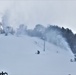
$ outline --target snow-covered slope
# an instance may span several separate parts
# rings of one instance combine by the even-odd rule
[[[76,63],[74,62],[70,62],[71,56],[70,52],[66,50],[64,50],[54,45],[47,42],[46,43],[46,51],[43,51],[43,41],[37,38],[34,38],[26,36],[17,37],[15,36],[2,36],[4,35],[0,36],[0,71],[6,71],[10,74],[8,75],[66,75],[70,74],[72,75],[76,75],[76,70],[75,72],[76,67]],[[36,54],[37,50],[40,50],[41,53],[38,55]]]

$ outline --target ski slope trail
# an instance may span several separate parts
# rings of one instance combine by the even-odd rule
[[[61,48],[54,45],[50,43],[46,42],[45,51],[43,51],[43,44],[44,44],[43,40],[40,39],[27,36],[22,36],[18,37],[14,36],[5,36],[1,35],[0,38],[0,71],[6,71],[10,74],[8,75],[66,75],[70,74],[72,75],[76,75],[76,70],[75,72],[76,67],[76,63],[74,62],[70,62],[71,57],[71,53],[70,55],[69,51],[62,49]],[[38,49],[40,52],[39,56],[37,53],[36,55],[36,53]]]

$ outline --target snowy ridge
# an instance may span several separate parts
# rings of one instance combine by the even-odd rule
[[[0,64],[0,71],[2,71],[3,70],[8,72],[9,74],[10,75],[66,75],[70,74],[72,75],[76,75],[76,70],[75,72],[76,67],[76,63],[74,62],[70,62],[71,56],[70,52],[62,49],[54,45],[47,42],[46,43],[46,50],[44,53],[43,48],[43,40],[36,38],[32,38],[28,36],[22,36],[18,37],[14,36],[6,36],[6,37],[2,35],[1,37],[0,35],[0,61],[1,59]],[[41,53],[39,54],[40,55],[34,54],[38,51],[36,50],[40,50]]]

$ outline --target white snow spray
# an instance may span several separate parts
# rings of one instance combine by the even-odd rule
[[[64,49],[64,50],[68,50],[73,57],[74,55],[71,50],[65,38],[63,37],[62,36],[60,32],[60,31],[52,29],[50,31],[46,33],[46,35],[47,41],[48,41]]]

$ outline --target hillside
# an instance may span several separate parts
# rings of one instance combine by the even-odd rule
[[[76,70],[75,72],[76,67],[76,63],[74,62],[70,62],[70,60],[72,57],[71,53],[67,50],[62,49],[58,47],[57,46],[50,43],[46,42],[46,48],[45,50],[47,51],[43,51],[43,40],[36,38],[32,37],[34,38],[27,36],[19,36],[21,37],[13,36],[7,36],[1,35],[0,38],[0,61],[1,59],[0,64],[0,71],[5,71],[9,73],[9,75],[66,75],[70,74],[72,75],[76,75]],[[38,51],[36,50],[40,50],[40,54],[39,55],[35,53]]]

